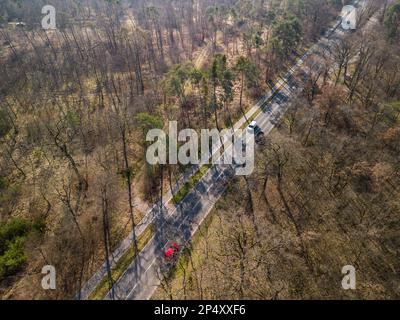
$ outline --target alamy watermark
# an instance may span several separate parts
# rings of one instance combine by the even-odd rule
[[[56,270],[54,266],[50,265],[45,265],[42,269],[41,273],[45,275],[42,279],[41,284],[41,285],[44,290],[55,290],[56,288]]]
[[[56,29],[56,10],[54,6],[50,5],[46,5],[42,7],[42,14],[45,15],[42,19],[41,24],[43,29],[48,30]]]
[[[214,164],[234,166],[236,175],[250,175],[254,169],[254,158],[255,140],[254,133],[249,132],[249,130],[240,130],[225,129],[221,131],[205,129],[201,130],[200,137],[196,131],[192,129],[186,129],[182,130],[178,133],[176,121],[170,121],[168,134],[160,129],[152,129],[147,133],[146,141],[154,143],[147,148],[146,157],[147,162],[152,165],[160,164],[164,165],[166,164],[199,165]],[[177,143],[183,143],[179,148]]]
[[[342,280],[342,288],[345,290],[355,290],[356,288],[356,270],[354,266],[350,265],[347,265],[342,268],[342,274],[344,274],[345,275]]]
[[[352,5],[348,5],[344,6],[341,13],[342,19],[341,27],[345,30],[355,30],[357,26],[357,8]]]

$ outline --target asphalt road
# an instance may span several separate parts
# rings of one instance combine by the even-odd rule
[[[168,271],[168,266],[165,265],[165,261],[163,257],[164,248],[174,242],[183,243],[188,243],[194,233],[211,210],[216,202],[224,192],[228,182],[233,176],[233,169],[228,167],[213,166],[189,194],[180,205],[175,208],[172,212],[168,212],[165,208],[155,221],[157,231],[155,235],[128,268],[120,279],[114,286],[114,290],[108,293],[105,299],[149,299],[152,295],[160,283],[164,271]]]
[[[226,189],[227,185],[234,175],[233,167],[229,166],[214,165],[203,177],[177,207],[171,210],[164,207],[158,209],[153,221],[156,226],[156,234],[115,284],[112,291],[107,294],[106,299],[137,299],[141,300],[150,299],[161,282],[164,272],[168,272],[170,266],[166,265],[163,255],[164,249],[172,243],[188,243],[193,235]],[[240,120],[235,124],[234,129],[241,128],[248,118],[252,116],[257,109],[271,99],[262,109],[255,119],[266,135],[274,128],[286,111],[290,101],[302,87],[303,83],[300,79],[306,80],[306,75],[303,69],[305,61],[322,50],[326,50],[328,38],[323,38],[303,56],[297,60],[297,62],[275,86],[269,94],[265,96]],[[340,36],[341,32],[336,29],[337,24],[326,36],[333,38]]]
[[[132,244],[133,233],[137,239],[150,223],[155,224],[157,230],[155,235],[114,285],[113,289],[107,294],[106,299],[150,299],[159,284],[164,272],[169,271],[163,258],[163,250],[173,242],[188,243],[193,235],[226,189],[227,185],[234,174],[233,168],[229,166],[220,166],[214,165],[200,180],[191,191],[181,202],[179,206],[173,207],[166,205],[171,199],[173,194],[198,170],[198,166],[193,166],[178,182],[171,192],[167,192],[160,203],[165,203],[162,205],[156,204],[130,234],[112,254],[110,261],[112,267]],[[320,40],[301,57],[297,61],[280,81],[276,84],[272,90],[247,112],[245,117],[241,118],[234,126],[234,130],[240,129],[262,106],[262,111],[254,118],[266,135],[274,128],[286,111],[290,101],[302,87],[307,78],[304,68],[304,62],[311,57],[319,54],[324,51],[329,51],[329,45],[333,39],[340,37],[344,34],[338,28],[340,24],[339,19],[333,28],[329,29]],[[87,299],[90,293],[106,274],[106,264],[104,263],[84,286],[76,298]]]

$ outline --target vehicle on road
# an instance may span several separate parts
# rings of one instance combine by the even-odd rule
[[[249,125],[247,130],[248,130],[249,133],[253,133],[255,136],[255,140],[257,144],[262,144],[264,141],[264,133],[260,127],[258,126],[256,121],[252,121]]]
[[[183,251],[184,251],[185,247],[185,246],[177,244],[178,243],[174,243],[169,246],[166,247],[163,251],[163,259],[161,259],[160,268],[160,272],[165,276],[169,274],[177,264],[180,256]]]
[[[173,244],[165,249],[164,254],[165,259],[169,261],[173,260],[177,255],[179,255],[181,248],[182,247],[175,243],[173,243]]]
[[[258,126],[256,121],[252,121],[249,125],[248,128],[248,132],[252,133],[257,134],[260,132],[261,132],[261,128]]]

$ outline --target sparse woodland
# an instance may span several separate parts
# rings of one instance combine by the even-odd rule
[[[259,98],[266,92],[305,49],[317,39],[341,9],[343,1],[297,0],[220,1],[205,0],[45,1],[57,9],[57,30],[44,31],[40,28],[42,0],[7,0],[0,3],[0,296],[5,299],[37,298],[70,299],[135,225],[158,198],[161,190],[168,190],[184,171],[184,167],[168,166],[165,180],[160,167],[148,165],[145,160],[146,132],[152,128],[165,128],[170,120],[177,120],[180,128],[223,128],[231,126]],[[386,6],[375,29],[347,35],[343,40],[337,40],[331,53],[321,58],[322,70],[307,68],[308,78],[301,95],[293,101],[288,112],[268,139],[268,143],[257,151],[257,169],[251,177],[236,179],[193,242],[193,247],[157,292],[156,298],[269,299],[292,298],[399,298],[399,198],[400,106],[399,1]],[[353,263],[358,270],[360,291],[350,292],[341,291],[341,267]],[[40,285],[41,267],[50,263],[57,268],[57,291],[43,291]],[[360,21],[366,25],[378,2],[370,0]],[[26,25],[22,28],[9,23],[23,20]]]
[[[399,197],[400,168],[399,77],[400,56],[398,44],[391,36],[383,37],[389,27],[387,23],[376,27],[374,31],[351,33],[342,40],[337,40],[322,69],[316,70],[309,69],[309,75],[302,94],[295,100],[279,125],[268,138],[268,143],[258,150],[256,171],[248,178],[236,178],[236,183],[230,185],[227,195],[218,204],[194,239],[191,249],[179,262],[171,277],[165,280],[154,298],[179,299],[398,299],[400,294],[399,267],[400,204]],[[344,291],[341,286],[342,267],[349,264],[355,266],[357,273],[357,290]]]

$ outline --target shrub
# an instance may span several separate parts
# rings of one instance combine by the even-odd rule
[[[8,249],[8,244],[16,239],[27,235],[31,229],[31,225],[28,221],[19,218],[15,218],[10,220],[6,223],[0,223],[0,256]]]
[[[20,270],[26,262],[26,257],[24,251],[24,245],[27,238],[32,232],[43,233],[46,227],[44,218],[38,218],[31,222],[27,220],[19,218],[13,218],[6,222],[0,222],[0,280],[5,277],[14,274]]]
[[[20,270],[26,262],[26,257],[24,251],[24,245],[28,236],[32,231],[43,232],[45,227],[45,223],[43,219],[37,219],[32,223],[24,219],[18,218],[13,218],[6,222],[0,222],[0,280],[5,277],[14,274]]]
[[[5,252],[0,258],[0,279],[6,276],[12,275],[13,274],[20,270],[26,261],[26,257],[24,253],[24,247],[25,237],[16,237],[12,242],[8,242],[8,246]]]

